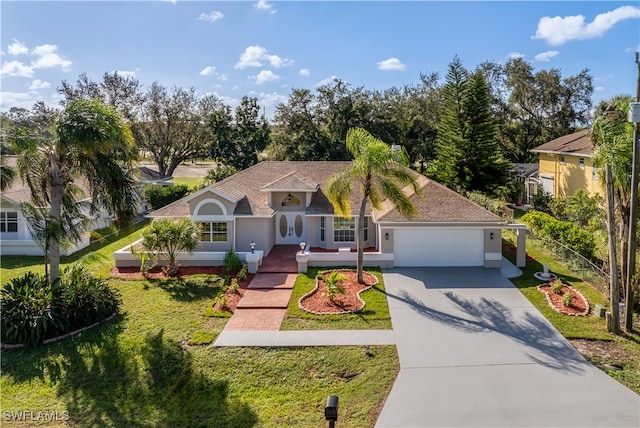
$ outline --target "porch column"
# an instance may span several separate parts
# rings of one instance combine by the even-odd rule
[[[301,273],[306,273],[308,268],[308,266],[309,256],[310,252],[303,252],[299,251],[296,255],[296,260],[298,264],[298,272]]]
[[[526,267],[526,231],[527,233],[526,227],[517,228],[516,231],[517,238],[516,251],[516,267]]]

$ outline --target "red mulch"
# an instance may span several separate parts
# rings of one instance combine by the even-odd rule
[[[516,256],[517,250],[515,246],[510,243],[503,243],[502,247],[503,251],[515,258]],[[535,258],[534,258],[527,253],[526,256],[526,261],[536,261]]]
[[[338,252],[338,249],[331,249],[319,247],[310,247],[310,252],[321,252],[325,253],[330,252]],[[377,252],[378,250],[374,247],[367,247],[363,249],[363,252]],[[351,249],[351,252],[357,252],[357,249]]]
[[[568,315],[581,316],[588,314],[589,308],[589,304],[577,290],[572,287],[564,285],[562,288],[562,294],[557,294],[552,291],[550,284],[545,284],[538,286],[538,290],[546,294],[548,303],[558,312],[563,313]],[[574,297],[570,307],[566,307],[562,302],[562,296],[566,293],[571,293]]]
[[[377,283],[377,279],[374,275],[364,272],[363,277],[365,284],[359,284],[357,281],[357,273],[353,270],[340,270],[341,274],[345,275],[347,279],[343,280],[341,286],[346,290],[344,294],[335,293],[333,301],[329,299],[326,286],[323,280],[318,280],[318,288],[311,294],[301,300],[300,305],[306,310],[313,313],[322,314],[336,314],[355,311],[362,309],[365,305],[358,297],[358,293]]]

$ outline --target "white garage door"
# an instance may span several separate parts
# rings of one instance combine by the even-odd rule
[[[484,266],[484,235],[482,229],[470,228],[394,228],[394,265],[400,267],[423,266],[434,267],[457,266]]]

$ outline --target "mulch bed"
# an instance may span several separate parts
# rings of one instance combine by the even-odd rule
[[[590,307],[586,298],[577,290],[572,287],[565,285],[562,288],[562,294],[557,294],[552,291],[550,284],[544,284],[539,286],[538,285],[538,290],[546,294],[546,297],[549,304],[553,309],[560,313],[573,316],[585,316],[589,313]],[[570,308],[563,305],[562,298],[565,293],[571,293],[574,297]]]
[[[341,282],[341,287],[345,290],[344,294],[335,294],[333,301],[329,299],[325,282],[321,279],[316,279],[316,288],[301,298],[299,302],[300,308],[308,312],[319,315],[324,314],[340,314],[356,312],[364,308],[365,302],[360,298],[359,294],[375,285],[379,280],[371,273],[363,272],[364,285],[357,282],[357,272],[349,269],[342,269],[338,271],[347,278]],[[331,271],[320,272],[321,276]]]
[[[506,242],[508,243],[503,243],[502,248],[503,252],[504,252],[510,255],[514,258],[516,258],[517,254],[517,249],[513,244]],[[527,253],[526,256],[526,261],[530,261],[532,262],[536,261],[535,258],[534,258]]]

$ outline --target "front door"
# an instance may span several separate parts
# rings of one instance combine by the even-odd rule
[[[305,240],[304,236],[305,222],[305,216],[303,212],[279,212],[276,216],[276,245],[296,245]]]

